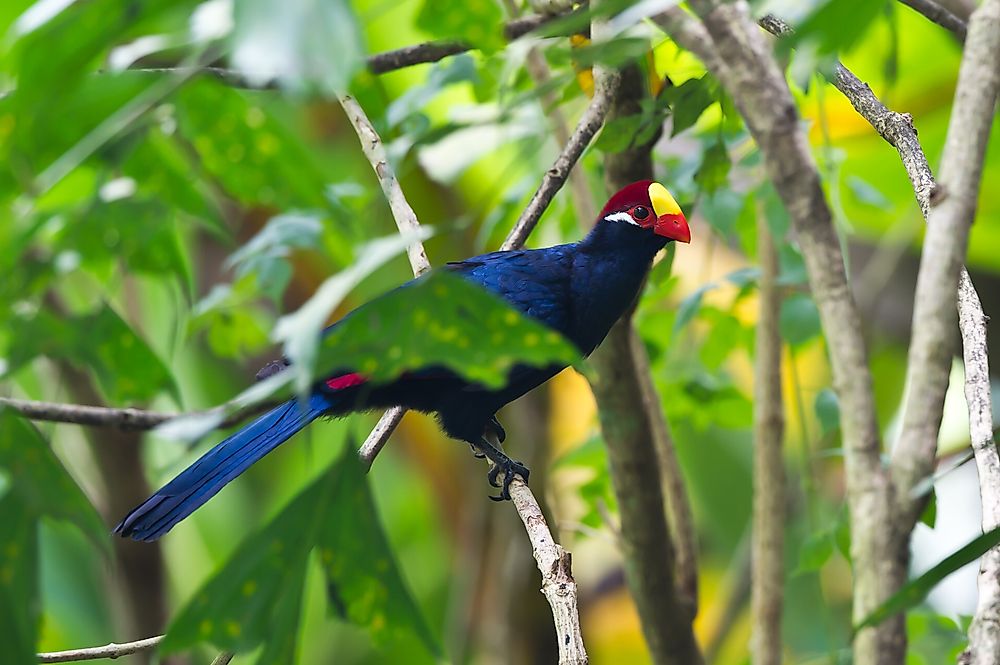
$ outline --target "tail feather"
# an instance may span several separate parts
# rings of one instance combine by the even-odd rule
[[[215,446],[129,514],[114,528],[115,533],[141,541],[156,540],[206,502],[227,484],[259,460],[331,408],[329,395],[313,394],[304,405],[293,399],[273,409]]]

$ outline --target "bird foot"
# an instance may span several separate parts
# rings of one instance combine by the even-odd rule
[[[485,459],[486,455],[482,452],[473,444],[469,444],[475,458],[480,459]]]
[[[509,489],[511,483],[516,475],[520,475],[526,484],[529,476],[529,469],[522,463],[511,459],[484,436],[475,446],[481,454],[490,460],[491,467],[488,473],[488,481],[491,486],[501,490],[498,495],[489,497],[495,501],[511,500]]]

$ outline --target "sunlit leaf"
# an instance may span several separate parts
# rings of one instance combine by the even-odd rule
[[[565,338],[539,322],[520,314],[506,303],[480,287],[445,271],[435,271],[372,302],[343,320],[325,337],[317,365],[323,368],[342,368],[360,372],[376,382],[393,378],[408,370],[418,370],[436,366],[448,368],[471,380],[493,387],[501,386],[516,363],[538,366],[552,364],[571,365],[580,355]]]
[[[666,95],[671,104],[673,118],[671,131],[673,136],[693,126],[698,120],[704,111],[715,101],[714,84],[708,75],[703,77],[690,79],[678,86],[669,90]]]

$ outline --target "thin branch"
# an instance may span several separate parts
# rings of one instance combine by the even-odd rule
[[[587,665],[588,658],[582,637],[577,604],[577,587],[572,571],[572,555],[554,541],[540,506],[529,488],[519,477],[515,477],[509,488],[512,501],[524,526],[532,546],[532,552],[542,576],[542,591],[551,608],[557,639],[560,665]],[[491,432],[492,444],[500,445]]]
[[[461,42],[449,41],[430,41],[370,55],[366,61],[367,67],[370,72],[377,75],[417,65],[437,62],[447,57],[467,52],[475,49],[472,45]],[[272,81],[261,84],[258,80],[249,78],[239,71],[218,66],[194,68],[167,64],[159,66],[147,66],[151,61],[145,60],[130,70],[151,73],[184,73],[190,75],[198,74],[210,76],[231,87],[243,89],[276,89],[276,83]],[[504,37],[509,41],[514,41],[557,20],[565,19],[571,16],[573,12],[563,14],[533,15],[519,18],[508,22],[503,29]],[[569,34],[572,29],[559,31]]]
[[[971,439],[977,465],[982,505],[982,526],[984,533],[1000,526],[1000,457],[993,434],[991,389],[987,353],[986,324],[987,320],[976,292],[969,284],[967,288],[960,288],[958,308],[963,340],[965,372],[965,391],[969,414]],[[1000,653],[1000,548],[993,548],[981,558],[978,582],[979,597],[973,621],[969,629],[969,648],[972,665],[987,665],[995,662],[996,654]],[[964,272],[960,278],[960,283],[967,282],[968,278]]]
[[[937,24],[954,33],[960,41],[964,42],[967,34],[967,24],[963,20],[941,5],[933,0],[900,0],[901,3],[906,5],[918,12],[932,22]]]
[[[704,28],[681,11],[665,12],[656,19],[680,44],[700,57],[729,91],[763,155],[767,171],[789,215],[806,262],[812,294],[818,306],[829,349],[835,384],[841,407],[847,484],[852,526],[852,556],[855,574],[853,611],[856,619],[864,616],[892,594],[906,576],[905,558],[897,557],[898,535],[893,521],[889,479],[881,466],[879,432],[875,415],[871,377],[858,309],[850,293],[840,247],[815,163],[798,120],[798,111],[783,75],[758,29],[752,22],[746,2],[720,3],[707,0],[693,0],[691,5],[704,22]],[[891,663],[905,654],[905,634],[900,616],[893,617],[877,629],[861,630],[855,641],[855,663],[865,665],[883,657]]]
[[[941,165],[937,197],[932,201],[916,288],[902,427],[898,442],[893,451],[893,475],[898,487],[898,499],[914,520],[920,504],[909,495],[913,486],[932,471],[953,352],[952,340],[957,321],[955,298],[971,225],[975,215],[985,153],[1000,83],[1000,0],[987,0],[972,15],[964,51]]]
[[[783,452],[784,421],[781,382],[781,362],[782,344],[778,325],[781,297],[777,283],[778,265],[777,251],[766,220],[759,216],[757,245],[761,271],[759,286],[759,313],[756,331],[754,362],[754,443],[752,560],[752,631],[751,648],[755,665],[780,665],[782,658],[781,618],[782,614],[784,570],[784,541],[786,486]]]
[[[376,174],[399,231],[404,234],[413,233],[419,230],[420,226],[415,213],[403,194],[397,178],[390,164],[382,142],[374,127],[362,108],[352,96],[341,93],[339,100],[344,111],[358,136],[363,151]],[[414,276],[419,276],[430,269],[430,264],[422,243],[417,237],[407,248],[409,260]]]
[[[93,427],[101,427],[125,430],[150,430],[167,421],[182,416],[209,415],[217,410],[189,413],[157,412],[134,408],[116,408],[71,404],[54,403],[5,397],[0,397],[0,407],[10,409],[31,420],[67,423]],[[221,429],[236,425],[275,406],[277,402],[267,401],[235,411],[220,422],[217,427]]]
[[[42,663],[57,663],[104,659],[114,659],[124,656],[154,649],[158,646],[165,636],[161,635],[121,644],[113,643],[101,646],[54,652],[37,653],[38,661]]]
[[[213,659],[211,665],[229,665],[233,658],[235,654],[231,652],[221,652],[217,657]]]
[[[619,85],[619,76],[617,72],[601,66],[595,68],[595,92],[592,100],[580,119],[569,141],[563,148],[552,166],[546,173],[541,183],[500,248],[502,250],[509,250],[521,247],[554,197],[566,181],[571,171],[603,123]]]

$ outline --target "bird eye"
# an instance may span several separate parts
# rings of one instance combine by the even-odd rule
[[[635,219],[640,220],[647,218],[649,215],[649,211],[646,207],[642,206],[638,206],[633,209],[632,214]]]

